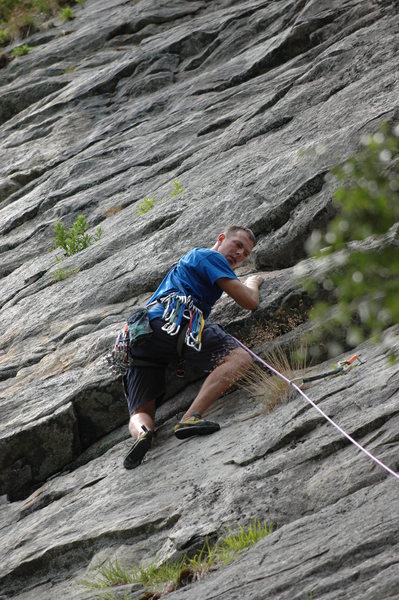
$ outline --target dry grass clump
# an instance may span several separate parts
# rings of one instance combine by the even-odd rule
[[[5,46],[14,41],[24,39],[39,30],[53,17],[58,15],[64,20],[68,20],[73,19],[75,15],[69,5],[82,4],[85,0],[0,0],[0,46]]]
[[[120,212],[124,209],[124,206],[121,204],[109,208],[106,212],[106,217],[110,217]]]
[[[288,402],[296,393],[286,381],[259,363],[254,363],[251,368],[241,381],[239,385],[247,390],[264,405],[264,411],[268,412],[281,403]],[[298,347],[289,347],[286,351],[280,346],[278,346],[263,357],[266,362],[277,371],[289,380],[298,377],[307,365],[307,346],[301,345]]]
[[[272,319],[256,322],[252,325],[249,331],[245,332],[245,344],[251,347],[262,345],[276,339],[278,337],[292,331],[307,320],[307,313],[305,308],[299,302],[299,308],[281,309],[274,314]]]

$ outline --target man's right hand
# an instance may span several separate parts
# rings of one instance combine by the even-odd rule
[[[245,285],[249,287],[256,287],[256,289],[259,289],[264,280],[264,276],[260,275],[253,275],[249,277],[248,277],[246,281],[245,280]]]
[[[259,304],[259,288],[264,278],[260,275],[253,275],[246,280],[245,284],[236,279],[221,278],[217,280],[218,285],[243,308],[249,310],[255,310]]]

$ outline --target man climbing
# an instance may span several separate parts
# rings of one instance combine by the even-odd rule
[[[218,424],[201,418],[204,412],[248,370],[252,361],[250,355],[229,335],[218,325],[204,323],[214,304],[224,291],[244,309],[253,310],[258,307],[260,286],[264,278],[257,275],[249,277],[244,283],[240,282],[233,271],[250,255],[255,244],[255,237],[251,230],[242,226],[234,225],[218,235],[216,243],[211,249],[195,248],[187,254],[170,270],[148,302],[148,313],[153,333],[131,349],[134,365],[134,359],[151,361],[151,366],[136,366],[129,369],[125,378],[125,388],[130,415],[129,430],[135,441],[124,460],[125,469],[131,469],[138,466],[151,446],[154,428],[155,411],[163,399],[165,384],[165,370],[168,364],[178,361],[179,336],[184,336],[183,359],[208,375],[193,402],[175,428],[175,434],[178,439],[214,433],[221,428]]]

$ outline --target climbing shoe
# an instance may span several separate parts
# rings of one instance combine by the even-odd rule
[[[209,421],[202,419],[201,415],[197,413],[194,413],[187,419],[183,421],[179,421],[175,426],[174,433],[175,431],[175,436],[179,439],[185,439],[193,436],[200,435],[206,435],[214,433],[220,430],[220,425],[217,423]]]
[[[125,458],[123,464],[126,469],[133,469],[140,465],[145,455],[150,448],[152,444],[153,433],[147,429],[143,426],[142,428],[144,431],[135,442],[132,446]]]

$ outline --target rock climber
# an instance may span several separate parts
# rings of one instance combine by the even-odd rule
[[[165,383],[165,370],[168,365],[178,361],[178,338],[184,334],[183,357],[185,361],[208,375],[194,400],[175,428],[175,436],[179,439],[214,433],[220,429],[219,424],[202,418],[205,411],[249,369],[252,360],[249,354],[228,334],[219,325],[204,323],[214,304],[224,291],[244,309],[255,310],[259,303],[259,288],[264,278],[259,275],[250,276],[243,284],[237,277],[233,270],[241,265],[250,255],[256,242],[253,232],[242,225],[232,225],[219,235],[212,248],[195,248],[186,254],[167,274],[147,304],[148,316],[153,333],[130,350],[133,365],[135,359],[151,361],[151,366],[131,366],[127,372],[124,382],[130,416],[129,430],[135,441],[124,460],[125,469],[133,469],[139,465],[152,444],[156,408],[163,402]]]

